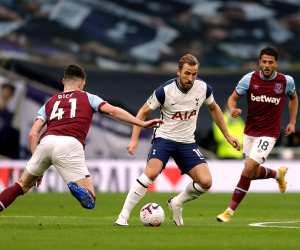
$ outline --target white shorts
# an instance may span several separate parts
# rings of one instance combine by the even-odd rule
[[[244,135],[243,143],[244,153],[246,158],[250,158],[261,164],[265,161],[273,148],[276,142],[276,138],[272,137],[264,137],[266,136],[258,137],[249,136],[245,134]]]
[[[84,150],[82,145],[76,138],[68,136],[64,136],[48,135],[43,138],[37,147],[34,153],[28,162],[26,166],[26,170],[31,174],[35,176],[42,176],[45,171],[52,165],[55,167],[66,183],[73,181],[77,181],[84,178],[89,175],[85,160]]]

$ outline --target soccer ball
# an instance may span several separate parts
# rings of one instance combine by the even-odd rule
[[[155,203],[148,203],[142,207],[140,211],[140,218],[142,223],[146,226],[155,226],[155,227],[159,226],[163,223],[165,218],[165,214],[163,209],[159,204]]]

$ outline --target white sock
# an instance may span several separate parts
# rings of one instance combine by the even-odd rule
[[[208,191],[204,189],[201,186],[194,182],[191,182],[186,186],[185,190],[180,193],[171,200],[176,204],[182,205],[184,203],[195,199],[206,192]]]
[[[127,196],[122,209],[119,216],[120,216],[128,220],[129,217],[131,212],[137,203],[143,198],[147,191],[148,186],[154,182],[150,179],[143,173],[137,180],[130,189]]]

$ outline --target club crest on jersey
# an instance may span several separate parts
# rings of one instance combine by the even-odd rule
[[[281,94],[283,91],[283,84],[281,83],[275,83],[274,88],[274,92],[277,94]]]
[[[171,118],[173,120],[188,120],[195,116],[196,116],[197,112],[196,110],[191,110],[193,111],[179,112],[175,112]]]
[[[199,98],[195,98],[196,104],[197,107],[199,104]]]
[[[256,91],[257,90],[259,89],[259,85],[255,84],[254,83],[253,87]]]

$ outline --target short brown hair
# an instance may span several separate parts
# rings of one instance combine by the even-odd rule
[[[197,58],[193,55],[189,53],[185,54],[180,58],[178,65],[178,68],[181,69],[182,69],[182,68],[184,64],[188,64],[192,66],[197,65],[199,65],[199,62]]]
[[[86,74],[84,69],[79,65],[75,64],[70,64],[72,65],[67,66],[64,71],[64,79],[73,79],[77,78],[85,80],[86,78]]]
[[[275,48],[271,47],[267,47],[263,48],[260,52],[260,54],[259,58],[261,59],[262,56],[265,55],[273,56],[277,62],[279,55],[279,54],[277,50]]]

